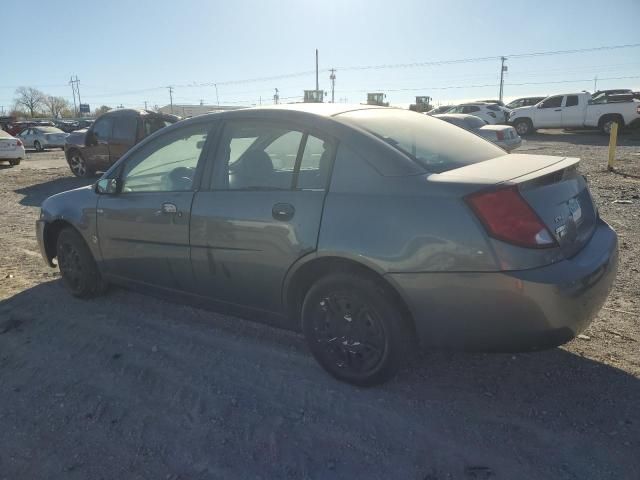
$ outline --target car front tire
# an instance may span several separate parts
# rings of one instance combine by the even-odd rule
[[[13,160],[9,160],[9,162],[10,166],[16,166],[20,164],[21,163],[21,159],[11,159]]]
[[[74,228],[69,227],[64,229],[59,233],[56,244],[56,253],[58,264],[63,282],[67,290],[74,296],[80,298],[90,298],[98,295],[104,292],[107,284],[103,281],[93,256],[86,243],[80,234]]]
[[[35,140],[37,141],[34,141],[34,147],[37,152],[41,152],[45,150],[44,149],[39,141]]]
[[[371,386],[383,383],[394,376],[413,349],[413,341],[407,323],[396,303],[386,290],[373,279],[353,273],[336,273],[320,278],[309,290],[305,297],[302,308],[302,329],[311,352],[323,368],[337,379],[359,386]]]

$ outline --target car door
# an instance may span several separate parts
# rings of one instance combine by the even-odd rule
[[[190,291],[192,287],[192,277],[190,261],[189,234],[191,205],[199,177],[199,170],[206,154],[206,142],[215,124],[209,121],[188,124],[169,131],[145,144],[131,154],[117,170],[118,186],[116,194],[100,194],[97,207],[98,238],[102,257],[107,275],[154,286],[186,291]]]
[[[336,143],[320,133],[292,125],[275,123],[264,120],[231,121],[226,124],[218,144],[210,188],[196,193],[192,210],[191,237],[191,254],[193,270],[200,293],[218,301],[273,312],[281,312],[281,290],[286,273],[295,261],[316,249],[321,217]]]
[[[135,144],[138,126],[138,116],[135,112],[127,111],[120,114],[112,116],[113,120],[112,133],[108,143],[109,155],[109,165],[113,164],[118,160]]]
[[[113,122],[113,117],[111,115],[98,118],[93,125],[87,132],[83,154],[87,163],[94,165],[96,170],[105,170],[110,166],[109,157],[109,142],[112,134]]]
[[[20,138],[23,143],[25,148],[33,148],[33,141],[32,130],[31,128],[27,128],[18,134],[17,137]]]
[[[564,100],[564,103],[562,109],[562,127],[575,127],[583,125],[583,115],[584,117],[583,108],[579,104],[579,97],[576,95],[567,95]]]
[[[562,107],[564,96],[560,95],[558,96],[553,96],[548,98],[535,109],[535,115],[534,126],[538,128],[545,128],[562,127]]]

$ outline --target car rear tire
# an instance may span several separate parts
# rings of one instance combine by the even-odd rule
[[[44,149],[39,141],[35,140],[37,141],[34,141],[34,147],[37,152],[41,152],[45,150]]]
[[[386,290],[376,281],[367,277],[350,273],[335,273],[321,278],[309,290],[305,297],[302,308],[302,329],[311,352],[323,368],[337,379],[359,386],[370,386],[380,384],[394,376],[413,349],[411,330],[396,303]]]
[[[533,127],[531,121],[528,119],[523,119],[519,120],[516,120],[513,125],[516,131],[521,137],[529,134],[533,132]]]
[[[83,178],[87,178],[93,176],[96,172],[88,166],[86,161],[81,153],[77,150],[71,150],[68,156],[68,163],[72,172],[76,177]]]
[[[611,116],[609,117],[604,117],[600,122],[600,128],[602,133],[606,135],[610,135],[613,124],[616,123],[618,124],[618,132],[619,134],[622,126],[621,120],[616,117]]]
[[[11,159],[13,160],[9,160],[9,162],[10,166],[16,166],[20,164],[21,163],[21,159]]]
[[[69,227],[62,230],[57,237],[56,246],[56,253],[58,264],[63,282],[67,290],[74,296],[80,298],[90,298],[98,295],[102,293],[106,290],[106,285],[101,276],[92,254],[84,240],[80,234],[72,228]]]

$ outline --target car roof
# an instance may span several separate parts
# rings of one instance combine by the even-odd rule
[[[447,113],[443,114],[433,115],[433,117],[442,119],[445,118],[450,118],[464,120],[468,118],[477,119],[482,120],[477,117],[473,115],[463,114],[448,114]]]
[[[263,111],[267,110],[280,111],[294,111],[313,114],[318,116],[331,117],[350,111],[370,109],[387,109],[396,107],[387,107],[363,104],[351,104],[329,103],[294,103],[290,104],[281,104],[243,109],[244,111],[249,110],[253,111],[258,110]]]

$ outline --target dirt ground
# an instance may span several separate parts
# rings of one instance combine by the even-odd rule
[[[43,198],[86,183],[71,177],[61,152],[31,153],[19,168],[0,168],[0,381],[0,479],[314,479],[343,478],[440,480],[445,479],[640,479],[640,201],[640,139],[623,136],[618,151],[620,173],[606,172],[607,140],[595,133],[544,131],[532,136],[518,152],[578,156],[603,218],[613,225],[620,237],[620,265],[617,280],[604,309],[583,337],[555,350],[529,354],[424,353],[416,363],[382,388],[359,389],[334,381],[317,366],[298,335],[247,321],[116,289],[100,299],[82,302],[65,294],[56,271],[45,266],[38,255],[33,226]]]

